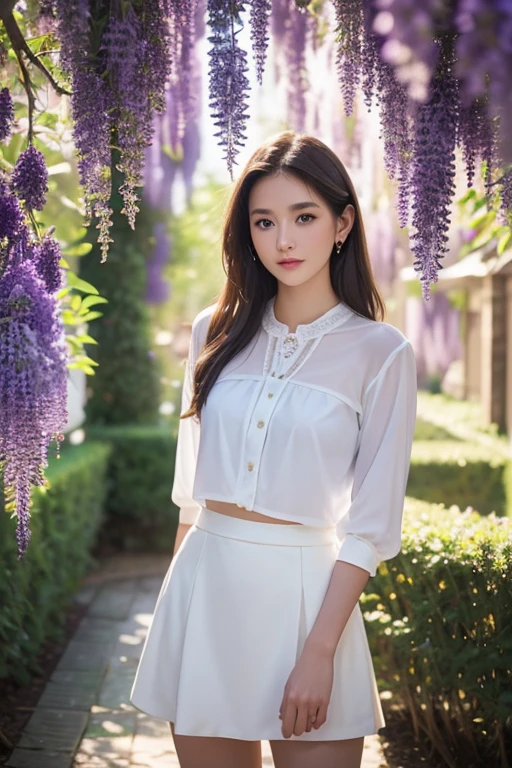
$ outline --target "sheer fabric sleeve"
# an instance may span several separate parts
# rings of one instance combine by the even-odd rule
[[[374,577],[379,562],[397,555],[401,547],[402,517],[416,415],[417,387],[416,363],[410,342],[406,341],[389,356],[379,373],[368,386],[363,399],[363,411],[358,450],[355,461],[351,503],[347,512],[338,525],[337,532],[342,541],[337,559],[351,563],[369,571],[370,575]]]
[[[176,450],[174,479],[171,497],[173,502],[180,508],[179,517],[179,523],[193,524],[198,516],[201,507],[192,497],[200,435],[200,421],[194,416],[179,421],[177,444]],[[189,408],[193,392],[193,372],[199,351],[196,338],[197,328],[193,324],[188,357],[186,363],[182,393],[180,416]]]

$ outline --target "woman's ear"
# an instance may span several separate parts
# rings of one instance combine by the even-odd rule
[[[342,214],[338,217],[336,233],[336,242],[339,240],[345,241],[355,221],[355,210],[353,204],[347,204]]]

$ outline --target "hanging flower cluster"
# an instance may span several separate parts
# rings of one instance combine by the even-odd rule
[[[450,205],[454,194],[455,150],[460,147],[466,167],[468,186],[472,185],[477,162],[486,161],[486,181],[489,190],[495,172],[503,171],[512,159],[512,99],[507,75],[512,69],[512,5],[505,0],[463,0],[449,4],[438,0],[352,0],[348,3],[335,0],[341,39],[342,62],[346,60],[343,44],[348,48],[348,64],[343,65],[342,73],[345,80],[342,90],[352,98],[361,77],[368,82],[376,76],[387,171],[398,180],[398,214],[403,227],[412,216],[412,249],[415,256],[415,267],[421,274],[424,296],[429,299],[429,285],[436,281],[446,247]],[[512,222],[509,190],[510,172],[504,172],[501,181],[501,213]],[[347,29],[351,30],[349,42],[344,42]],[[357,32],[355,42],[351,35],[353,30]]]
[[[232,176],[238,146],[242,145],[246,137],[244,130],[248,119],[247,106],[249,83],[246,73],[248,69],[247,54],[240,46],[237,38],[243,27],[241,16],[245,9],[245,0],[207,0],[208,24],[212,32],[207,40],[213,44],[208,54],[210,61],[210,106],[218,132],[220,146],[224,147],[224,156],[229,171]]]
[[[30,489],[32,485],[45,485],[44,469],[47,465],[47,450],[52,439],[58,446],[64,437],[62,433],[67,421],[67,371],[68,353],[56,295],[62,284],[62,276],[59,264],[61,255],[58,243],[48,234],[40,241],[35,239],[27,223],[32,210],[41,210],[45,202],[48,175],[42,154],[31,146],[19,156],[10,178],[3,171],[0,177],[0,467],[3,472],[6,508],[18,517],[16,533],[19,557],[25,552],[30,536],[29,523],[31,502]],[[10,92],[6,88],[1,93],[0,116],[4,140],[10,131],[13,115]]]
[[[108,3],[101,3],[97,0],[55,0],[57,31],[61,44],[60,60],[71,81],[71,104],[80,179],[85,191],[86,219],[97,218],[103,262],[107,258],[112,211],[110,207],[112,147],[118,148],[117,165],[124,178],[120,191],[124,204],[123,211],[133,229],[138,209],[136,188],[141,186],[145,150],[152,141],[152,115],[165,109],[165,89],[173,66],[182,74],[182,66],[186,66],[194,20],[193,11],[194,3],[183,0],[150,0],[140,1],[112,0]],[[190,96],[182,85],[180,108],[188,111]],[[185,125],[179,124],[175,140],[181,141]]]

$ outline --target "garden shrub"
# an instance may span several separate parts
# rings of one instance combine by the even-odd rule
[[[475,442],[427,440],[414,442],[407,489],[407,494],[414,498],[436,503],[444,503],[447,507],[455,504],[462,508],[470,506],[485,515],[493,511],[500,516],[512,512],[512,461],[505,453]]]
[[[409,717],[416,734],[424,732],[447,767],[508,766],[506,754],[512,747],[512,623],[509,616],[512,603],[512,520],[492,515],[482,517],[476,513],[407,499],[404,520],[403,544],[400,554],[381,565],[361,598],[371,648],[384,706],[397,709]]]
[[[109,450],[107,445],[90,443],[77,446],[63,446],[60,459],[50,458],[46,475],[51,487],[33,487],[31,497],[33,501],[31,525],[32,535],[26,554],[18,561],[15,532],[16,519],[9,516],[3,509],[3,489],[0,482],[0,678],[10,677],[21,684],[26,683],[38,669],[35,659],[44,641],[49,638],[58,641],[61,637],[67,607],[86,569],[102,518],[106,489],[106,474]]]
[[[177,434],[177,423],[172,426],[149,426],[130,425],[115,427],[92,427],[87,429],[89,436],[109,443],[112,447],[108,470],[108,489],[105,507],[105,519],[100,538],[102,544],[113,545],[116,549],[166,551],[172,554],[178,522],[179,509],[171,501]]]

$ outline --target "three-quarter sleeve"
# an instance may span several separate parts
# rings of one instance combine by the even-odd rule
[[[347,512],[336,528],[342,544],[337,559],[362,567],[374,577],[379,562],[393,557],[400,551],[404,502],[416,416],[417,388],[417,378],[414,354],[410,342],[404,341],[388,358],[377,375],[366,389],[363,400],[363,410],[358,447],[355,459],[351,503]]]
[[[179,523],[194,524],[201,508],[199,504],[193,500],[192,495],[195,476],[200,434],[200,422],[195,415],[179,421],[179,425],[176,451],[174,479],[171,497],[173,502],[180,508],[179,517]],[[186,364],[182,392],[180,416],[189,408],[193,392],[193,373],[199,350],[197,337],[198,333],[196,320],[192,327],[188,359]]]

